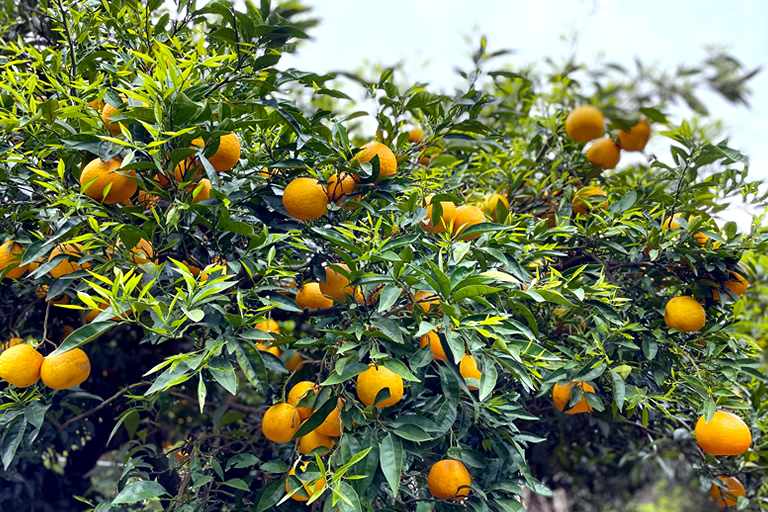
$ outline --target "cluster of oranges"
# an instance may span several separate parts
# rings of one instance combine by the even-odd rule
[[[10,346],[0,354],[0,378],[19,388],[23,388],[31,386],[41,379],[47,387],[58,390],[66,389],[79,385],[87,379],[90,373],[90,361],[85,352],[78,348],[53,356],[44,357],[33,347],[19,338],[13,338],[6,343]]]
[[[646,120],[641,120],[631,128],[629,132],[618,130],[618,143],[610,137],[601,138],[605,130],[605,120],[601,111],[592,105],[583,105],[572,110],[567,117],[565,124],[566,132],[572,140],[582,143],[592,142],[586,153],[587,160],[595,167],[599,169],[614,169],[618,164],[621,157],[621,151],[642,151],[647,144],[650,137],[651,129],[650,125]]]

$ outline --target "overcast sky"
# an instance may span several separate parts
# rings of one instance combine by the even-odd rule
[[[579,32],[577,54],[581,60],[602,57],[631,67],[634,57],[669,69],[678,64],[695,64],[706,56],[705,45],[724,46],[748,68],[761,66],[765,69],[752,82],[751,108],[731,105],[708,93],[703,97],[713,116],[723,120],[731,136],[731,146],[746,152],[751,157],[751,174],[755,177],[768,178],[768,32],[768,0],[737,0],[729,2],[710,0],[645,0],[641,2],[618,0],[477,0],[473,1],[437,0],[375,2],[368,0],[306,0],[322,23],[310,32],[312,40],[303,44],[295,55],[286,55],[280,65],[318,72],[356,69],[365,61],[387,65],[404,62],[409,79],[427,82],[435,89],[450,91],[460,80],[453,70],[458,65],[469,68],[467,36],[471,37],[474,48],[480,34],[486,35],[490,49],[511,48],[517,53],[497,62],[521,66],[546,57],[565,57],[571,50],[569,35]],[[745,228],[750,218],[737,210],[726,214]]]

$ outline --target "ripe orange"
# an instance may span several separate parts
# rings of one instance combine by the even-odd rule
[[[302,485],[307,496],[302,496],[299,491],[292,495],[290,498],[300,502],[307,502],[313,494],[321,491],[325,485],[325,479],[322,477],[317,479],[314,483],[301,481]],[[290,477],[286,481],[286,493],[290,493],[292,490],[290,487]],[[301,465],[301,470],[305,471],[309,463],[306,462]],[[288,475],[296,475],[295,474],[295,469],[291,468]],[[314,486],[310,489],[310,485]]]
[[[324,308],[329,308],[333,306],[333,300],[323,295],[320,289],[320,285],[316,282],[304,284],[299,290],[296,295],[296,304],[302,309],[308,309],[311,311]]]
[[[145,209],[150,209],[156,206],[159,202],[160,198],[156,196],[149,192],[143,190],[139,190],[136,201],[139,204],[145,207]]]
[[[322,424],[315,429],[317,432],[330,437],[337,437],[341,436],[343,429],[343,422],[339,416],[344,404],[344,399],[338,399],[337,406],[325,419]]]
[[[668,328],[672,328],[687,332],[695,332],[703,328],[706,322],[706,314],[704,309],[698,301],[692,297],[688,296],[681,296],[673,298],[666,303],[664,321]]]
[[[136,177],[135,170],[117,171],[122,165],[122,159],[114,158],[105,163],[97,158],[89,162],[83,169],[80,176],[80,183],[83,193],[95,200],[107,204],[121,203],[129,199],[137,191],[137,184],[128,177]],[[109,187],[108,192],[105,190]]]
[[[414,128],[408,131],[408,143],[421,143],[423,140],[424,133],[422,129]]]
[[[298,449],[300,453],[307,455],[317,448],[323,447],[327,449],[317,452],[318,455],[323,456],[327,455],[334,446],[335,442],[333,438],[318,432],[316,429],[299,438],[298,443]]]
[[[588,160],[594,167],[604,169],[612,169],[616,167],[620,160],[620,148],[612,139],[604,138],[594,142],[587,151],[586,156]]]
[[[90,268],[90,263],[86,262],[82,264],[82,266],[77,263],[77,259],[82,257],[82,245],[74,243],[76,244],[70,244],[58,246],[53,250],[49,256],[48,261],[52,261],[53,259],[61,254],[72,256],[74,261],[70,261],[66,259],[60,262],[50,270],[50,275],[56,278],[84,269]]]
[[[674,218],[678,218],[683,215],[680,213],[676,213],[673,218],[668,218],[662,223],[662,227],[665,231],[669,231],[681,228],[680,227],[680,224],[675,221]],[[703,247],[710,238],[705,234],[700,232],[696,232],[693,236]],[[689,219],[693,217],[692,215]]]
[[[207,178],[202,178],[199,182],[195,183],[189,185],[187,189],[192,195],[194,203],[199,203],[210,198],[210,193],[212,186],[211,181]]]
[[[577,142],[585,143],[600,137],[604,131],[604,118],[602,113],[595,107],[589,105],[585,105],[576,108],[568,114],[565,122],[566,132],[571,139]]]
[[[137,265],[145,264],[151,262],[157,263],[157,262],[152,244],[148,241],[144,239],[140,239],[138,243],[130,250],[130,258],[133,263]]]
[[[311,407],[297,407],[297,404],[303,399],[308,396],[310,392],[317,394],[319,387],[314,382],[306,381],[301,381],[292,387],[287,398],[287,402],[291,405],[295,407],[302,421],[306,420],[310,416],[312,408]]]
[[[107,103],[103,102],[103,107],[101,111],[101,116],[102,120],[112,134],[117,135],[121,133],[120,127],[122,123],[112,122],[111,120],[118,112],[120,110]],[[123,94],[119,94],[124,103],[128,100],[127,96]]]
[[[341,204],[346,197],[353,195],[357,183],[354,176],[349,173],[342,173],[338,174],[334,174],[329,178],[326,186],[329,199],[337,204]]]
[[[552,396],[555,407],[561,411],[563,411],[570,401],[571,391],[572,387],[576,385],[581,389],[582,393],[589,392],[594,392],[594,388],[590,384],[582,382],[571,382],[563,387],[556,383],[554,387]],[[588,403],[582,394],[582,397],[572,408],[564,412],[570,415],[587,412],[592,410],[592,406]]]
[[[397,167],[397,161],[395,156],[391,149],[385,145],[378,142],[370,142],[362,147],[360,151],[354,156],[353,161],[357,160],[362,163],[370,162],[377,155],[379,159],[379,178],[392,176],[396,173]]]
[[[89,359],[85,352],[79,348],[76,348],[54,356],[49,356],[43,359],[40,369],[40,376],[44,384],[53,389],[61,390],[70,388],[79,385],[87,379],[90,373],[91,367]]]
[[[403,379],[390,370],[383,366],[376,367],[371,364],[372,367],[358,375],[357,380],[357,394],[359,399],[367,406],[374,405],[375,399],[378,393],[385,388],[389,389],[390,396],[377,404],[376,407],[381,408],[393,405],[402,399],[404,392],[404,388]]]
[[[281,356],[282,352],[279,346],[274,345],[270,342],[266,343],[257,343],[256,346],[258,350],[270,353],[279,358]]]
[[[425,199],[427,214],[421,224],[422,228],[427,232],[437,234],[445,232],[455,220],[457,208],[456,208],[455,204],[449,201],[441,201],[440,204],[442,211],[440,219],[437,225],[433,227],[433,204],[431,203],[432,195],[425,197]]]
[[[492,193],[485,196],[483,201],[480,206],[482,211],[496,222],[504,219],[497,219],[497,206],[500,201],[508,211],[509,209],[509,203],[506,197],[497,193]]]
[[[651,128],[649,122],[642,120],[631,128],[630,132],[628,133],[623,130],[619,130],[620,148],[626,151],[642,151],[647,144],[650,137]]]
[[[100,112],[102,111],[105,104],[105,103],[102,99],[101,101],[96,97],[86,103],[87,105],[88,106],[97,111]]]
[[[736,478],[731,476],[718,476],[717,478],[725,484],[726,490],[712,483],[709,493],[711,499],[717,503],[721,508],[729,507],[733,507],[737,506],[738,498],[740,496],[746,497],[746,492],[744,487],[740,481]]]
[[[329,266],[325,268],[326,280],[319,282],[319,289],[322,294],[331,297],[335,300],[341,302],[346,302],[346,294],[353,297],[360,303],[364,300],[361,292],[358,287],[349,286],[350,280],[341,273]],[[334,266],[337,266],[349,272],[348,265],[341,263],[333,263]]]
[[[749,287],[749,283],[743,276],[736,272],[729,270],[727,271],[734,279],[726,281],[725,286],[732,291],[735,295],[740,296],[744,294]],[[712,294],[715,294],[715,300],[719,300],[719,295],[715,289]]]
[[[0,351],[6,350],[11,347],[20,344],[24,342],[23,338],[13,337],[8,340],[0,345]]]
[[[0,378],[17,387],[22,388],[33,385],[40,377],[40,372],[43,361],[43,357],[36,349],[25,343],[20,343],[12,346],[3,351],[0,355]]]
[[[424,313],[439,312],[442,310],[439,296],[432,292],[420,291],[411,297],[412,301],[408,306],[408,310],[412,312],[414,308],[414,304],[418,305]]]
[[[441,344],[439,336],[435,330],[432,330],[420,337],[420,347],[424,348],[428,344],[435,360],[446,361],[447,357]]]
[[[472,356],[466,353],[462,358],[459,365],[460,373],[464,379],[471,378],[480,381],[482,374],[478,368],[476,359]],[[477,387],[468,384],[467,386],[469,390],[477,390]]]
[[[585,215],[590,211],[594,209],[604,209],[609,205],[607,200],[594,206],[593,203],[589,198],[593,196],[608,196],[601,188],[593,186],[586,186],[579,190],[574,197],[572,203],[573,212],[577,215]]]
[[[320,218],[326,213],[329,200],[325,190],[316,179],[304,177],[293,179],[286,187],[283,194],[283,204],[287,212],[293,217],[300,220],[315,220]]]
[[[716,411],[711,420],[707,423],[704,416],[700,417],[695,427],[695,438],[700,447],[706,452],[714,456],[740,455],[746,452],[750,447],[752,440],[750,429],[741,418],[730,412]]]
[[[476,206],[467,204],[457,207],[453,226],[453,236],[455,237],[460,236],[463,231],[467,228],[474,225],[479,224],[485,221],[485,216],[482,210]],[[473,240],[478,238],[481,234],[476,234],[460,237],[461,240]]]
[[[23,252],[23,247],[11,239],[0,245],[0,273],[7,268],[9,268],[9,270],[5,277],[13,279],[17,279],[23,275],[29,268],[29,264],[21,266],[19,266]]]
[[[279,403],[272,406],[266,411],[262,420],[262,431],[265,437],[270,440],[277,443],[285,443],[290,441],[298,429],[301,423],[299,415],[296,410],[292,405],[285,403]]]
[[[241,145],[239,139],[236,134],[233,132],[221,137],[218,142],[218,146],[214,154],[207,159],[214,169],[218,172],[223,172],[232,169],[239,161],[241,153]],[[205,141],[201,138],[197,138],[192,141],[192,146],[201,147],[205,146]]]
[[[462,462],[450,459],[446,459],[438,462],[431,467],[428,476],[428,487],[431,494],[438,499],[451,499],[458,501],[469,495],[471,487],[471,477],[468,471]]]
[[[303,356],[297,352],[290,359],[285,365],[286,369],[292,372],[297,371],[302,368],[305,364]]]
[[[267,320],[259,323],[255,325],[255,329],[260,330],[266,332],[277,334],[279,335],[281,333],[279,325],[276,321],[272,319]]]

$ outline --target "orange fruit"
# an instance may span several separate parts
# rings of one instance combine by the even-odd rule
[[[453,235],[454,237],[458,236],[467,228],[474,225],[479,224],[485,221],[485,216],[482,210],[476,206],[467,204],[457,207],[453,227]],[[476,234],[463,237],[460,237],[461,240],[473,240],[478,238],[481,234]]]
[[[672,328],[686,332],[695,332],[703,328],[706,322],[706,314],[704,309],[698,301],[692,297],[688,296],[679,296],[671,299],[666,303],[664,321],[668,328]]]
[[[241,145],[239,139],[236,134],[233,132],[219,138],[218,146],[213,156],[207,157],[208,161],[217,172],[223,172],[232,169],[239,161],[241,153]],[[197,138],[192,141],[192,145],[198,147],[205,147],[205,141],[201,138]]]
[[[566,132],[571,139],[577,142],[585,143],[600,137],[604,131],[604,118],[602,113],[595,107],[588,105],[584,105],[576,108],[570,112],[566,119],[565,126]]]
[[[337,437],[341,436],[343,429],[343,422],[339,416],[344,404],[344,399],[338,399],[337,406],[325,419],[322,424],[315,429],[317,432],[330,437]]]
[[[749,283],[743,276],[736,272],[728,270],[729,274],[735,279],[726,281],[725,286],[732,291],[735,295],[740,296],[746,292],[749,287]]]
[[[52,268],[50,271],[51,276],[56,278],[84,269],[90,268],[90,263],[86,262],[81,266],[75,261],[70,261],[65,259]],[[82,257],[82,245],[78,244],[68,244],[55,247],[49,256],[48,261],[52,261],[53,259],[61,254],[64,254],[75,257],[74,259]]]
[[[288,404],[294,406],[302,421],[306,420],[310,416],[312,408],[311,407],[297,407],[298,403],[312,392],[313,392],[316,396],[319,388],[314,382],[306,381],[301,381],[292,387],[288,395],[287,400]]]
[[[432,292],[420,291],[413,295],[412,296],[412,303],[408,305],[408,309],[411,313],[414,308],[414,304],[418,305],[424,313],[437,312],[441,311],[440,297]]]
[[[117,135],[121,133],[120,125],[123,123],[111,122],[112,117],[116,115],[120,110],[105,102],[103,102],[103,107],[101,111],[101,116],[102,120],[112,134]],[[127,95],[121,94],[119,95],[123,102],[128,101]]]
[[[144,264],[151,262],[157,263],[155,256],[154,250],[151,243],[144,239],[140,239],[130,252],[130,258],[133,263],[137,265]]]
[[[127,176],[136,177],[135,170],[117,171],[122,165],[122,159],[114,158],[105,163],[97,158],[89,162],[82,170],[79,181],[84,194],[97,201],[107,204],[121,203],[129,199],[137,191],[137,184]],[[105,195],[106,187],[110,188]]]
[[[199,203],[210,198],[210,193],[212,186],[211,181],[207,178],[202,178],[199,182],[191,184],[188,186],[187,190],[192,194],[194,203]]]
[[[446,361],[447,357],[441,344],[439,336],[435,330],[432,330],[420,337],[420,347],[424,347],[429,346],[434,358],[441,361]]]
[[[392,176],[396,173],[397,167],[397,161],[395,156],[391,149],[385,145],[378,142],[370,142],[362,147],[360,151],[354,156],[353,161],[357,160],[362,163],[370,162],[374,157],[378,156],[379,160],[379,178]]]
[[[304,284],[299,290],[296,295],[296,304],[302,309],[308,309],[311,311],[324,308],[329,308],[333,306],[333,300],[323,295],[320,289],[320,285],[316,282]]]
[[[307,502],[313,494],[321,491],[325,485],[325,479],[321,477],[313,483],[309,482],[301,482],[305,492],[306,492],[307,496],[302,496],[299,491],[292,495],[290,498],[300,502]],[[292,490],[289,485],[290,481],[290,476],[286,481],[286,493],[290,493]],[[308,465],[308,462],[304,462],[301,467],[301,471],[305,471]],[[295,468],[290,468],[289,475],[295,475]],[[312,489],[310,489],[310,485],[313,485]]]
[[[327,455],[334,446],[335,442],[333,438],[318,432],[316,428],[315,430],[311,431],[298,439],[298,448],[299,452],[305,455],[309,454],[314,450],[320,447],[324,447],[326,449],[318,452],[317,453],[318,455],[323,456]]]
[[[447,459],[438,462],[431,467],[428,476],[428,488],[431,494],[436,498],[445,500],[450,499],[458,501],[469,495],[471,486],[471,477],[468,471],[462,462],[451,459]]]
[[[497,206],[500,201],[508,211],[509,209],[509,203],[506,197],[497,193],[492,193],[485,196],[483,201],[480,206],[482,211],[496,222],[504,219],[497,219]]]
[[[389,389],[390,396],[377,404],[376,407],[381,408],[393,405],[402,399],[404,392],[404,388],[403,379],[387,368],[382,366],[376,367],[371,364],[369,369],[358,375],[357,380],[357,394],[359,399],[367,406],[374,405],[375,399],[378,393],[385,388]]]
[[[70,325],[64,325],[61,330],[62,334],[61,338],[60,336],[60,341],[64,341],[67,337],[75,331],[74,327]]]
[[[8,273],[4,276],[13,279],[17,279],[23,275],[29,268],[29,264],[21,266],[19,266],[23,252],[23,247],[11,239],[0,245],[0,272],[9,267]]]
[[[706,452],[714,456],[740,455],[746,452],[750,447],[752,440],[750,429],[741,418],[730,412],[716,411],[711,420],[707,423],[704,416],[700,417],[695,427],[695,438],[700,447]]]
[[[740,481],[736,478],[731,476],[718,476],[717,478],[725,484],[726,490],[712,483],[709,493],[711,499],[717,503],[721,508],[730,507],[737,507],[738,497],[741,496],[746,497],[746,492],[744,487]]]
[[[297,371],[303,367],[305,363],[302,355],[297,352],[290,359],[285,365],[286,369],[292,372]]]
[[[136,201],[139,204],[145,207],[145,209],[150,209],[156,206],[160,200],[160,198],[150,193],[143,190],[139,190]]]
[[[335,300],[341,302],[346,302],[346,294],[353,297],[359,302],[363,301],[362,294],[358,287],[349,286],[350,280],[342,274],[329,266],[325,268],[326,280],[319,282],[319,289],[322,294],[331,297]],[[349,272],[348,265],[341,263],[333,263],[333,266],[337,266]]]
[[[79,348],[76,348],[54,356],[49,356],[43,359],[40,369],[40,376],[44,384],[53,389],[61,390],[70,388],[79,385],[87,379],[90,373],[91,367],[89,359],[85,352]]]
[[[23,338],[13,337],[8,340],[0,345],[0,351],[6,350],[11,347],[20,344],[24,342]]]
[[[408,143],[420,143],[423,141],[424,131],[418,128],[414,128],[408,131]]]
[[[629,134],[623,130],[619,130],[620,148],[626,151],[642,151],[647,144],[650,136],[651,128],[649,122],[642,120],[631,128]]]
[[[349,173],[341,173],[337,174],[333,174],[328,180],[326,187],[328,194],[329,201],[334,201],[337,205],[342,203],[345,198],[353,195],[357,183],[354,176]]]
[[[274,345],[270,342],[268,343],[257,343],[256,346],[258,350],[270,353],[279,358],[281,356],[282,352],[279,346]]]
[[[300,177],[295,179],[288,184],[284,191],[282,201],[287,212],[293,217],[300,220],[315,220],[320,218],[326,213],[329,200],[325,190],[316,179],[304,177]]]
[[[466,353],[462,358],[459,365],[460,373],[464,379],[471,378],[480,381],[482,374],[478,368],[476,359],[472,356]],[[469,390],[477,390],[477,387],[468,384],[467,386]]]
[[[455,220],[457,209],[454,203],[447,201],[441,201],[440,204],[442,211],[441,217],[437,226],[433,226],[433,204],[431,203],[432,195],[425,197],[425,199],[427,214],[421,223],[421,227],[427,232],[437,234],[445,232]]]
[[[86,105],[99,112],[101,112],[102,111],[105,104],[104,100],[99,100],[98,97],[97,97],[85,103],[88,104]]]
[[[571,389],[575,384],[581,389],[582,393],[589,392],[594,392],[594,388],[591,385],[584,382],[570,382],[569,384],[562,386],[556,383],[553,389],[553,400],[555,407],[561,411],[563,411],[570,401]],[[583,395],[581,398],[573,407],[564,413],[571,415],[587,412],[592,410],[592,406],[588,403]]]
[[[40,377],[41,366],[43,362],[43,356],[35,349],[31,346],[25,343],[20,343],[12,346],[3,351],[0,355],[0,378],[17,387],[22,388],[30,386],[37,382]]]
[[[611,138],[604,138],[594,142],[587,151],[586,156],[588,160],[594,167],[604,169],[612,169],[616,167],[620,160],[620,148]]]
[[[593,205],[589,198],[593,196],[608,196],[601,188],[592,186],[587,186],[582,188],[576,193],[572,202],[572,206],[573,212],[577,215],[585,215],[590,211],[594,209],[604,209],[609,205],[607,200],[597,205]]]
[[[270,407],[265,413],[262,420],[262,431],[265,437],[270,440],[277,443],[285,443],[290,441],[298,429],[301,423],[299,415],[296,410],[292,405],[285,403],[279,403]]]
[[[674,230],[680,228],[680,224],[675,221],[674,218],[678,218],[683,215],[680,213],[676,213],[672,219],[668,218],[662,223],[662,227],[665,231],[669,231]],[[699,243],[701,246],[705,245],[709,238],[706,234],[700,232],[696,232],[693,236]],[[694,216],[690,216],[689,219]]]
[[[272,319],[268,319],[268,320],[261,322],[255,325],[255,329],[279,335],[281,333],[279,325],[276,321]]]

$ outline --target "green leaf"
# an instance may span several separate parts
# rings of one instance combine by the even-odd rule
[[[388,359],[383,361],[383,365],[390,370],[405,380],[413,382],[422,382],[414,375],[413,375],[406,365],[401,361],[397,359]]]
[[[231,487],[245,491],[250,491],[248,484],[243,480],[239,478],[234,478],[221,483],[223,485]]]
[[[17,450],[24,437],[27,425],[27,421],[24,417],[19,417],[8,427],[5,430],[0,448],[2,449],[2,461],[4,469],[7,470],[14,458]]]
[[[236,339],[232,339],[227,343],[231,350],[231,345],[234,345],[234,351],[237,362],[249,383],[255,388],[265,392],[268,380],[268,375],[266,367],[260,351],[251,342],[244,342],[250,345],[249,350],[245,350],[240,342],[239,344]]]
[[[331,396],[325,403],[315,410],[312,414],[300,427],[294,435],[292,439],[296,439],[310,432],[322,424],[328,416],[338,405],[338,396]]]
[[[368,365],[354,361],[349,361],[344,367],[341,375],[335,372],[329,376],[329,378],[322,382],[320,386],[327,386],[340,383],[355,377],[369,368]]]
[[[121,504],[131,504],[168,494],[165,488],[157,482],[153,481],[140,481],[129,485],[120,492],[112,502],[112,505]]]
[[[263,512],[273,507],[278,503],[285,493],[285,479],[279,479],[262,488],[262,489],[258,491],[254,501],[258,504],[254,507],[255,512]]]
[[[95,322],[82,326],[70,334],[58,348],[51,353],[48,357],[54,356],[68,351],[81,346],[95,339],[117,324],[114,322],[110,321],[108,322]]]
[[[392,435],[392,433],[388,433],[384,438],[380,444],[380,464],[382,472],[391,488],[395,497],[397,497],[398,493],[404,457],[402,443],[398,438]]]
[[[492,393],[497,381],[497,369],[487,357],[483,368],[480,380],[478,400],[483,401]]]
[[[610,374],[612,379],[614,392],[614,403],[616,404],[618,411],[622,411],[625,399],[625,384],[624,380],[621,375],[614,371],[615,370],[610,370]]]
[[[430,441],[432,438],[427,432],[420,427],[413,425],[402,425],[393,431],[396,435],[410,441],[419,442]]]
[[[455,292],[453,296],[454,301],[460,301],[466,298],[486,295],[500,291],[502,288],[480,284],[482,285],[472,285],[464,287]]]
[[[381,291],[379,297],[379,304],[377,310],[380,312],[388,311],[394,304],[402,294],[402,289],[395,285],[387,283]]]

